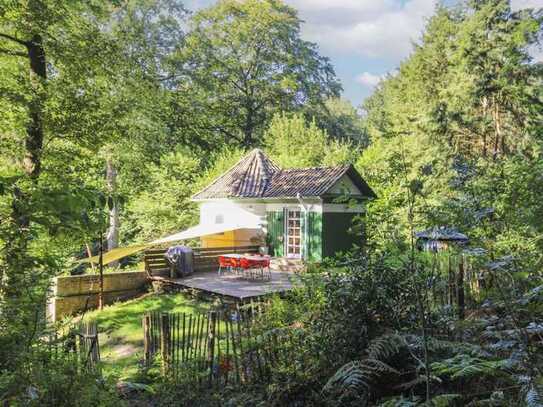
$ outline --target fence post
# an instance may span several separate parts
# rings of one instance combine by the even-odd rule
[[[216,314],[213,310],[210,314],[210,327],[208,339],[208,365],[210,370],[209,375],[209,387],[211,388],[213,383],[212,382],[214,371],[214,367],[215,335],[215,330]]]
[[[151,362],[151,346],[150,323],[150,314],[145,314],[142,320],[144,337],[144,363],[147,368]]]
[[[165,375],[167,374],[169,368],[170,354],[169,349],[170,351],[170,330],[169,315],[165,313],[161,315],[160,323],[161,337],[161,347],[162,369],[162,374]]]

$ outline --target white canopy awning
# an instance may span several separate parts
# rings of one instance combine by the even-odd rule
[[[261,230],[260,224],[246,223],[242,224],[238,223],[234,224],[222,223],[224,224],[199,224],[186,230],[151,242],[150,244],[155,245],[179,241],[217,234],[235,230],[246,229],[255,231],[255,233]]]
[[[161,238],[145,244],[118,248],[111,250],[104,254],[103,259],[103,264],[107,264],[125,257],[136,253],[149,247],[191,239],[206,236],[222,233],[235,230],[249,230],[257,233],[262,230],[260,224],[253,220],[247,220],[246,222],[215,224],[199,224],[172,235]],[[89,262],[98,263],[100,256],[93,256],[93,257],[82,260],[79,263]]]

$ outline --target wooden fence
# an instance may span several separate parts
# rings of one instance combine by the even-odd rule
[[[219,255],[224,254],[237,253],[241,254],[246,253],[257,253],[260,246],[251,246],[222,247],[212,248],[193,248],[193,263],[194,271],[203,271],[216,270],[218,267],[218,259]],[[170,274],[171,266],[165,257],[166,249],[162,247],[157,249],[149,249],[145,251],[144,259],[145,269],[149,275],[153,276],[158,275],[164,275],[164,272]]]
[[[278,363],[291,360],[290,354],[300,348],[300,342],[304,335],[297,335],[294,329],[275,330],[260,332],[255,322],[263,308],[251,306],[250,308],[194,314],[178,313],[149,313],[143,317],[144,345],[144,360],[147,367],[159,360],[162,374],[177,379],[188,379],[209,387],[225,385],[239,385],[244,383],[262,381],[269,377],[272,368]]]
[[[61,336],[56,332],[49,335],[48,344],[48,354],[54,363],[55,359],[68,356],[73,358],[78,367],[82,369],[95,369],[99,366],[100,358],[100,352],[98,332],[98,327],[96,321],[83,321],[70,327]]]
[[[100,352],[98,334],[98,327],[95,321],[83,322],[79,324],[77,333],[78,343],[78,352],[81,364],[90,368],[95,368],[100,360]]]

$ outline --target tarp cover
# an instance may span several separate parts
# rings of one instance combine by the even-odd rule
[[[212,235],[229,231],[241,229],[255,229],[255,231],[260,230],[259,225],[245,224],[200,224],[183,231],[151,242],[151,244],[155,245],[185,240],[205,236]]]
[[[153,241],[146,244],[123,247],[114,249],[103,254],[103,264],[107,264],[136,253],[149,247],[191,239],[204,236],[212,235],[229,231],[244,229],[253,230],[257,232],[261,230],[260,225],[255,223],[248,222],[243,224],[239,223],[233,224],[223,223],[225,224],[200,224],[192,227],[184,231],[159,239]],[[79,263],[99,263],[99,256],[98,255],[79,261]]]

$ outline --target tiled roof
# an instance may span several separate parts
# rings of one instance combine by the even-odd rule
[[[365,197],[376,197],[373,192],[352,165],[348,165],[333,167],[323,167],[296,169],[281,169],[274,163],[259,149],[254,149],[248,155],[244,157],[232,168],[204,189],[193,196],[194,200],[238,197],[239,198],[294,198],[299,194],[304,197],[318,197],[327,193],[343,175],[347,174]]]

